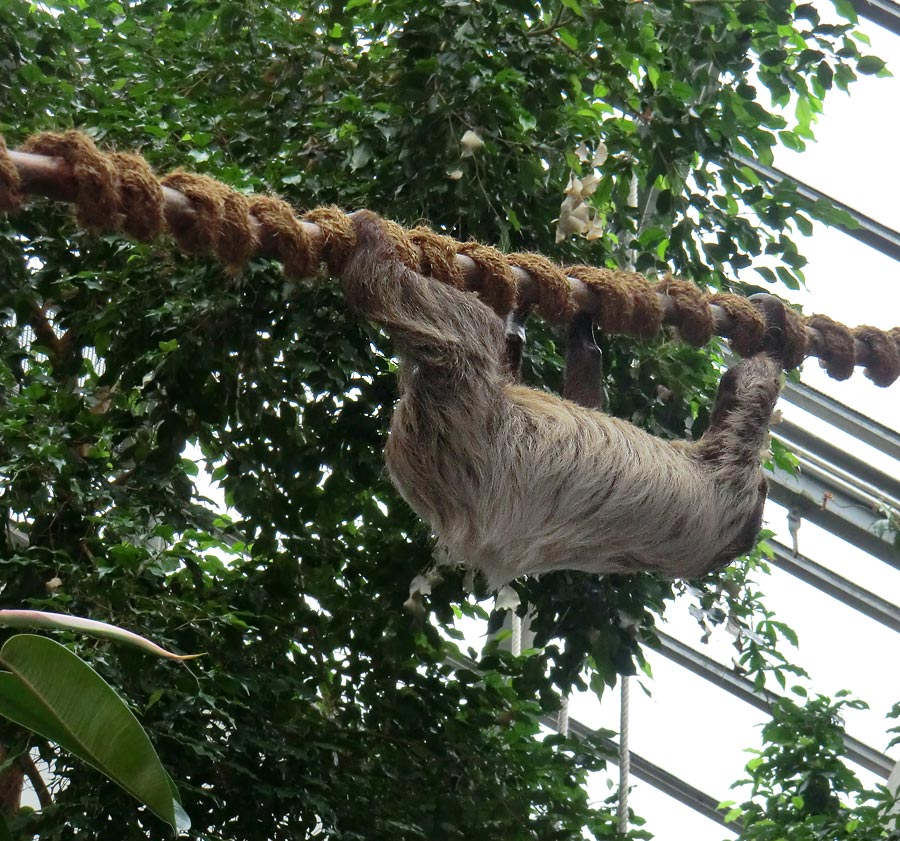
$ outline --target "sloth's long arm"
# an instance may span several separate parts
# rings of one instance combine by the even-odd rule
[[[394,341],[402,359],[413,362],[417,368],[417,377],[424,385],[431,379],[443,383],[452,380],[457,389],[469,386],[499,388],[505,378],[502,366],[504,337],[502,321],[472,294],[462,293],[403,266],[382,229],[382,223],[374,213],[360,211],[352,215],[357,234],[357,247],[341,274],[345,296],[351,308],[364,317],[386,328]]]

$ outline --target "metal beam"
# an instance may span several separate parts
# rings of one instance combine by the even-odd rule
[[[900,260],[900,233],[842,202],[772,166],[768,166],[743,155],[733,154],[732,159],[756,173],[759,177],[776,184],[786,181],[795,184],[798,194],[811,201],[824,201],[849,215],[858,227],[836,226],[843,232],[896,260]]]
[[[846,481],[837,481],[829,471],[803,458],[797,472],[788,472],[778,468],[769,472],[769,497],[776,503],[799,512],[801,516],[892,566],[900,570],[900,550],[893,543],[892,537],[888,532],[880,533],[885,515],[879,509],[882,500]]]
[[[660,646],[659,651],[675,663],[684,667],[718,687],[726,690],[739,699],[765,712],[770,714],[772,704],[781,697],[775,693],[767,690],[757,690],[751,681],[668,635],[658,631]],[[884,779],[888,779],[894,766],[894,761],[884,754],[845,733],[844,742],[847,758]]]
[[[852,5],[860,16],[868,19],[880,26],[895,34],[900,36],[900,5],[889,0],[851,0]]]
[[[771,539],[767,541],[774,551],[774,561],[777,566],[792,575],[896,632],[900,632],[900,607],[861,587],[803,555],[795,555],[786,547],[780,543]]]
[[[798,448],[808,454],[821,465],[830,465],[840,474],[840,478],[859,487],[864,488],[879,498],[885,498],[891,507],[900,508],[900,479],[879,470],[864,460],[850,454],[845,450],[812,434],[805,428],[788,420],[783,420],[772,426],[772,435],[793,448]]]
[[[770,493],[773,500],[800,513],[804,517],[895,567],[900,569],[900,547],[896,546],[895,536],[885,528],[886,512],[900,510],[900,481],[789,421],[773,426],[773,436],[791,447],[799,458],[799,469],[795,472],[778,469],[771,473]],[[894,434],[887,431],[885,438],[895,438]]]
[[[657,789],[675,799],[736,835],[743,831],[743,824],[739,819],[726,824],[724,812],[718,809],[719,801],[687,783],[679,777],[668,772],[631,751],[630,753],[630,767],[635,776],[649,783]]]
[[[783,397],[789,402],[893,458],[900,461],[900,433],[846,406],[817,390],[802,384],[787,383],[783,390]]]
[[[718,809],[719,801],[630,750],[630,770],[635,776],[721,826],[736,834],[743,828],[740,821],[725,823],[724,812]],[[584,740],[593,735],[593,731],[583,723],[569,719],[569,735]],[[611,752],[610,761],[618,765],[618,742],[609,738],[602,738],[603,745]],[[556,719],[549,716],[541,716],[541,722],[551,730],[556,730]]]
[[[635,776],[652,785],[659,790],[732,832],[738,833],[741,828],[740,822],[724,823],[724,813],[717,808],[719,801],[632,751],[629,751],[630,767]],[[568,734],[582,741],[595,737],[595,730],[579,721],[569,717],[568,724]],[[461,669],[481,674],[476,661],[463,655],[451,655],[446,658],[447,663],[455,669]],[[614,764],[618,764],[618,745],[616,741],[604,736],[601,740],[604,748],[610,753],[609,760]],[[540,722],[551,731],[558,732],[558,720],[556,716],[541,715]]]

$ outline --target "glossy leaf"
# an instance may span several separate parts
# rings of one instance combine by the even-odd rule
[[[174,828],[177,824],[173,797],[168,778],[146,734],[133,714],[108,684],[80,658],[55,641],[35,635],[22,634],[9,638],[0,651],[0,664],[10,672],[0,674],[0,714],[56,742],[112,779]]]

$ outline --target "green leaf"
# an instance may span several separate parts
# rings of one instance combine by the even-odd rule
[[[791,150],[799,152],[805,150],[805,144],[802,139],[798,137],[795,133],[788,131],[779,132],[779,138],[782,144]]]
[[[787,52],[783,49],[772,49],[765,52],[758,58],[763,65],[774,66],[782,64],[787,57]]]
[[[75,755],[79,755],[79,746],[46,708],[34,702],[34,696],[16,675],[10,672],[0,671],[0,714],[28,729],[49,739]]]
[[[809,97],[805,96],[798,97],[795,111],[797,119],[801,126],[808,127],[813,119],[813,111]]]
[[[22,634],[10,638],[0,651],[0,660],[10,673],[0,673],[0,714],[54,741],[110,778],[174,828],[179,829],[173,799],[167,775],[149,739],[130,709],[107,683],[87,664],[66,648],[52,640],[34,635]]]
[[[562,0],[562,5],[575,13],[580,17],[584,17],[583,11],[580,5],[577,0]]]
[[[740,818],[744,811],[739,807],[735,807],[730,810],[724,817],[724,823],[727,824],[731,823]]]
[[[351,159],[351,170],[355,171],[366,166],[372,158],[372,150],[367,144],[358,144],[354,150]]]
[[[98,331],[94,336],[93,340],[98,356],[102,357],[106,354],[109,348],[111,339],[110,334],[106,331]]]
[[[574,51],[579,49],[579,43],[577,38],[566,28],[561,28],[557,34],[561,41],[569,48]]]
[[[883,71],[886,65],[883,60],[875,56],[864,56],[857,62],[857,69],[859,73],[866,75],[873,75]]]
[[[852,0],[834,0],[834,4],[837,11],[842,17],[854,24],[858,23],[858,15],[854,6]]]
[[[833,81],[834,72],[829,64],[823,60],[818,66],[816,72],[816,77],[818,81],[825,90],[831,89]]]

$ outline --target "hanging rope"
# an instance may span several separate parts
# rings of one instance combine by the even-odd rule
[[[629,676],[621,675],[620,690],[620,712],[619,767],[618,802],[618,831],[621,835],[628,831],[629,817],[628,798],[630,781],[629,716],[629,688],[630,680]]]
[[[522,618],[512,611],[511,616],[511,628],[512,632],[510,649],[512,654],[517,657],[521,655],[522,643]]]
[[[390,222],[391,235],[401,257],[409,266],[442,282],[471,289],[504,318],[512,311],[534,310],[550,321],[565,321],[580,311],[588,313],[602,326],[639,336],[653,335],[663,323],[677,327],[683,339],[699,347],[715,334],[731,339],[733,350],[744,357],[764,350],[778,357],[786,369],[798,366],[806,356],[818,356],[831,377],[844,380],[858,364],[877,385],[886,386],[900,377],[900,326],[884,331],[867,325],[851,329],[823,316],[805,317],[774,296],[706,295],[691,283],[670,278],[654,284],[638,273],[581,266],[562,269],[537,254],[505,255],[493,248],[472,242],[461,243],[421,227],[410,232]],[[10,151],[0,137],[0,211],[16,212],[30,193],[74,203],[78,224],[95,232],[120,232],[142,241],[154,240],[164,225],[185,253],[214,255],[230,273],[237,273],[251,256],[260,254],[280,260],[288,277],[306,277],[324,264],[336,274],[355,245],[354,232],[349,217],[337,208],[321,207],[297,216],[287,203],[273,197],[243,195],[211,177],[176,171],[159,180],[140,156],[101,152],[87,135],[72,130],[61,134],[45,133],[29,137],[19,150]]]
[[[569,698],[567,694],[563,694],[560,699],[560,708],[557,719],[557,732],[564,737],[567,737],[569,733]]]

